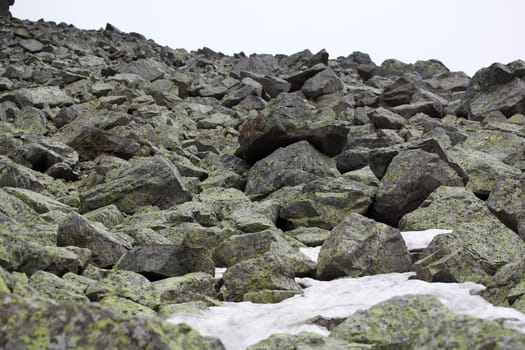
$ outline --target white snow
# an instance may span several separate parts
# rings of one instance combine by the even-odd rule
[[[448,234],[453,232],[451,230],[437,229],[428,229],[430,230],[418,231],[410,231],[400,232],[406,244],[409,251],[417,250],[421,250],[427,247],[435,236],[442,234]]]
[[[248,346],[277,333],[286,333],[293,334],[303,331],[311,331],[326,335],[330,334],[328,330],[316,325],[308,324],[307,320],[319,315],[328,318],[347,317],[359,310],[366,309],[395,296],[410,294],[424,294],[437,296],[443,304],[457,314],[465,314],[487,319],[508,318],[506,325],[525,332],[525,315],[514,309],[494,306],[477,294],[484,289],[482,285],[470,282],[462,283],[430,283],[410,278],[415,273],[393,273],[356,278],[344,278],[331,281],[319,281],[309,278],[299,278],[295,279],[304,287],[304,294],[292,297],[276,304],[254,304],[250,302],[233,303],[225,302],[221,306],[209,308],[200,314],[177,314],[168,321],[175,323],[185,322],[204,335],[219,337],[228,350],[243,350]],[[402,232],[409,250],[424,249],[435,235],[451,233],[449,230],[435,230]],[[321,247],[301,248],[301,252],[316,262]],[[216,276],[220,276],[226,269],[216,269]]]

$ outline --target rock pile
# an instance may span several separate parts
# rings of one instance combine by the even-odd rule
[[[192,52],[160,46],[136,33],[123,33],[111,25],[97,31],[79,30],[65,23],[32,22],[2,17],[0,29],[0,305],[0,347],[9,349],[91,347],[171,349],[222,349],[219,340],[203,337],[185,326],[172,326],[162,320],[177,312],[188,312],[227,301],[276,302],[303,292],[295,277],[333,278],[415,270],[419,279],[436,282],[478,281],[489,286],[485,296],[492,302],[525,311],[525,209],[525,61],[483,67],[472,79],[461,72],[450,72],[440,61],[432,60],[407,64],[391,59],[377,65],[363,52],[331,60],[324,50],[315,54],[307,50],[291,55],[224,55],[207,48]],[[402,348],[451,349],[463,341],[481,347],[489,343],[503,349],[525,347],[525,336],[492,322],[450,316],[436,298],[399,298],[350,317],[336,327],[329,338],[310,335],[273,337],[252,348],[279,348],[281,344],[316,344],[318,349],[347,348]],[[427,248],[413,256],[407,250],[399,230],[423,230],[433,228],[452,230],[450,234],[437,236]],[[322,245],[318,264],[300,252],[299,247]],[[407,332],[399,329],[398,308],[412,316]],[[1,1],[0,15],[6,16],[13,1]],[[215,267],[228,267],[222,278],[214,278]],[[472,326],[485,331],[466,339]],[[387,319],[390,326],[385,331],[379,321]]]

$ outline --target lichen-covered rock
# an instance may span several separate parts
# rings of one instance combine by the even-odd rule
[[[164,304],[184,303],[186,302],[203,300],[204,301],[215,298],[217,295],[215,288],[215,280],[213,276],[209,274],[201,272],[194,273],[190,273],[183,276],[167,278],[151,283],[152,294],[159,305]]]
[[[248,347],[247,350],[272,350],[277,349],[290,350],[294,349],[323,350],[369,350],[374,349],[373,345],[367,344],[350,343],[343,340],[325,337],[316,333],[306,332],[302,332],[294,335],[286,334],[275,334]]]
[[[434,327],[450,312],[435,296],[413,295],[395,297],[376,305],[367,310],[358,311],[349,317],[331,332],[329,337],[358,343],[373,344],[376,349],[412,349],[418,334],[427,327]]]
[[[286,235],[292,237],[307,246],[315,247],[323,244],[330,234],[330,231],[316,227],[299,227],[292,230],[284,232]]]
[[[102,267],[112,266],[116,261],[130,249],[133,243],[133,239],[125,234],[118,234],[109,232],[103,225],[91,222],[82,216],[76,213],[72,213],[59,227],[57,235],[57,244],[60,246],[74,246],[91,249],[93,262]]]
[[[21,89],[14,92],[14,97],[20,107],[29,106],[34,106],[38,108],[43,108],[45,104],[51,107],[61,107],[70,105],[73,103],[73,99],[57,86],[43,86],[41,87]]]
[[[254,198],[261,198],[266,196],[284,186],[294,186],[324,177],[331,177],[338,176],[339,172],[336,168],[335,163],[332,159],[315,149],[311,144],[306,141],[301,141],[277,150],[267,157],[257,162],[249,171],[245,191],[248,196]]]
[[[393,226],[397,226],[399,219],[404,215],[415,209],[424,201],[427,196],[440,186],[463,186],[463,181],[452,168],[437,155],[433,153],[428,153],[421,150],[409,150],[401,152],[394,157],[380,183],[373,207],[373,216],[379,220]]]
[[[208,250],[201,248],[194,248],[180,245],[166,244],[150,244],[152,245],[139,246],[132,249],[124,254],[115,265],[114,268],[132,271],[140,273],[152,279],[180,276],[191,272],[202,271],[213,275],[215,265]]]
[[[508,165],[516,167],[525,157],[525,138],[512,133],[496,130],[480,130],[476,128],[468,133],[468,138],[460,145],[466,149],[472,149],[490,154],[491,155],[498,160]]]
[[[525,277],[525,260],[521,259],[521,260],[507,264],[498,270],[494,276],[486,283],[487,288],[483,293],[483,297],[493,304],[508,307],[513,307],[521,312],[525,312],[525,283],[523,282]]]
[[[223,285],[220,291],[226,301],[242,301],[243,297],[246,293],[264,290],[274,290],[301,291],[300,287],[294,280],[294,270],[289,262],[271,252],[267,252],[261,256],[252,259],[244,260],[227,269],[223,276]]]
[[[62,303],[52,303],[40,300],[23,298],[15,295],[0,295],[1,323],[7,326],[0,329],[0,347],[8,349],[33,349],[53,348],[58,349],[89,348],[166,349],[178,350],[183,349],[218,349],[209,346],[205,339],[185,324],[175,325],[163,322],[159,319],[123,316],[107,308],[90,304]]]
[[[99,208],[95,210],[88,212],[83,215],[85,218],[94,222],[98,222],[109,228],[111,228],[123,222],[125,218],[116,205],[112,204],[107,206]]]
[[[472,191],[480,198],[487,198],[493,189],[496,182],[500,177],[508,178],[521,172],[517,169],[507,165],[490,155],[486,153],[474,150],[464,149],[460,147],[456,147],[448,151],[448,154],[463,168],[468,175],[469,179],[466,188]]]
[[[484,280],[487,276],[495,273],[499,268],[507,263],[520,260],[525,252],[525,244],[518,235],[503,224],[489,211],[484,202],[477,198],[473,193],[462,187],[451,187],[441,186],[434,191],[421,205],[418,209],[406,215],[400,220],[399,227],[401,231],[420,230],[431,228],[447,229],[452,230],[452,234],[438,235],[422,253],[419,260],[414,266],[419,278],[429,281],[442,281],[453,282],[474,281],[479,282]]]
[[[152,317],[156,316],[156,312],[148,307],[141,305],[128,299],[112,295],[105,297],[98,301],[99,304],[106,307],[111,309],[115,313],[120,315],[129,317],[138,316],[143,316]]]
[[[78,135],[74,139],[69,142],[69,146],[75,149],[79,154],[81,161],[84,161],[96,158],[101,153],[111,154],[120,157],[124,159],[128,159],[135,155],[139,149],[139,144],[133,141],[96,127],[84,127],[78,131]]]
[[[314,106],[302,99],[299,95],[282,93],[269,103],[259,116],[249,120],[243,124],[240,130],[239,141],[240,147],[237,153],[250,163],[254,163],[270,154],[280,147],[284,147],[300,140],[306,140],[326,155],[333,156],[339,153],[345,144],[348,131],[347,124],[342,121],[335,120],[316,115]]]
[[[518,233],[519,222],[525,221],[525,175],[521,174],[513,176],[506,174],[498,178],[495,184],[493,191],[491,192],[487,202],[488,208],[505,224],[514,231]]]
[[[67,301],[80,303],[90,301],[84,294],[85,286],[82,284],[62,279],[54,274],[42,271],[37,271],[30,277],[29,284],[43,295],[47,296],[47,297],[56,301],[63,302]]]
[[[122,169],[102,183],[80,192],[81,208],[82,212],[87,212],[114,203],[123,213],[135,213],[141,206],[154,205],[165,208],[187,201],[191,197],[184,187],[178,171],[175,166],[162,156],[136,159],[131,162],[131,167]]]
[[[280,204],[279,217],[282,220],[280,225],[286,225],[292,228],[308,226],[314,226],[326,229],[331,229],[352,212],[363,214],[367,212],[372,203],[377,191],[377,187],[353,180],[345,175],[335,178],[325,178],[312,181],[297,189],[299,191],[285,189],[275,193],[269,198],[273,198]]]
[[[332,279],[345,276],[357,277],[374,274],[394,272],[407,272],[411,266],[411,259],[401,234],[397,229],[364,217],[356,213],[350,214],[333,229],[330,235],[321,247],[317,269],[317,276],[321,279]]]
[[[303,93],[310,99],[315,99],[323,95],[334,93],[343,90],[343,84],[337,75],[330,69],[326,69],[318,73],[312,77],[306,80],[302,88]]]
[[[270,252],[286,261],[291,265],[296,276],[306,276],[312,273],[315,269],[315,263],[289,244],[282,236],[280,232],[271,230],[231,236],[214,249],[214,260],[218,266],[230,267],[242,261],[259,257],[268,252]]]

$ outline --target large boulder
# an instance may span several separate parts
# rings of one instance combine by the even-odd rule
[[[343,84],[337,75],[330,69],[326,69],[318,73],[312,77],[307,80],[304,84],[302,88],[303,93],[310,99],[315,99],[323,95],[337,92],[343,90]]]
[[[466,115],[471,119],[481,121],[489,112],[498,111],[509,117],[517,113],[521,113],[525,111],[525,72],[523,68],[525,65],[524,61],[516,61],[506,65],[495,63],[488,67],[480,70],[475,74],[471,81],[466,94],[462,101],[461,112]]]
[[[87,212],[114,203],[123,213],[134,213],[141,207],[145,205],[155,205],[161,208],[167,208],[184,202],[190,199],[191,195],[186,191],[177,168],[168,160],[161,156],[133,159],[130,166],[119,171],[107,178],[100,184],[80,192],[81,212]]]
[[[505,264],[520,260],[525,252],[525,244],[516,233],[509,229],[490,212],[485,203],[465,188],[441,186],[428,196],[419,208],[405,215],[399,222],[399,227],[401,231],[422,230],[431,228],[452,230],[452,233],[435,237],[428,247],[421,253],[420,258],[414,265],[418,278],[429,281],[452,281],[456,282],[471,281],[481,282],[485,280]]]
[[[334,160],[318,151],[308,141],[300,141],[286,147],[278,149],[267,157],[257,162],[249,171],[245,191],[248,196],[254,198],[261,198],[266,196],[284,186],[294,186],[324,177],[331,177],[339,175],[339,171],[336,168]]]
[[[195,331],[183,324],[173,325],[155,318],[145,318],[124,316],[107,308],[88,303],[53,303],[48,301],[24,298],[16,295],[2,294],[0,298],[0,304],[5,327],[0,328],[0,347],[7,349],[50,348],[60,349],[75,348],[91,348],[100,349],[104,348],[151,349],[170,349],[174,350],[185,349],[221,349],[209,345],[206,340]]]
[[[138,272],[146,276],[151,280],[160,278],[180,276],[191,272],[202,271],[210,274],[214,274],[214,264],[211,258],[211,253],[202,248],[195,248],[179,245],[161,244],[148,245],[136,247],[125,253],[115,265],[115,269],[120,269]]]
[[[427,196],[440,186],[463,186],[463,181],[452,168],[436,154],[415,149],[401,152],[394,157],[380,183],[373,208],[373,216],[379,220],[393,226],[397,226],[399,219],[404,215],[415,209],[424,201]]]
[[[91,222],[80,215],[72,212],[69,216],[59,227],[57,235],[57,242],[58,246],[74,246],[91,249],[92,255],[92,259],[94,263],[102,267],[112,266],[119,259],[130,249],[133,243],[133,239],[125,234],[117,234],[109,232],[103,225]]]
[[[488,207],[494,215],[495,215],[504,223],[515,232],[518,232],[518,227],[520,222],[525,222],[525,175],[521,174],[517,174],[512,176],[502,176],[498,178],[487,202]]]
[[[375,274],[394,272],[407,272],[411,266],[411,259],[404,241],[400,233],[397,229],[364,217],[356,213],[350,214],[333,229],[330,235],[321,247],[317,269],[317,276],[321,279],[332,279],[347,276],[356,277]]]
[[[273,194],[270,198],[278,202],[280,206],[279,214],[280,224],[292,228],[313,226],[327,229],[331,229],[352,212],[365,214],[372,203],[377,191],[377,186],[353,179],[347,174],[334,178],[325,178],[312,181],[304,185],[291,188],[285,188]]]
[[[343,149],[348,131],[348,123],[320,113],[316,113],[314,106],[296,94],[282,93],[269,103],[265,109],[256,117],[245,122],[240,129],[238,155],[250,163],[254,163],[270,154],[277,149],[301,140],[307,140],[315,147],[325,154],[332,156],[336,155]]]
[[[9,7],[13,5],[15,1],[16,0],[1,0],[0,3],[0,17],[10,17],[11,15],[9,9]]]
[[[502,162],[510,166],[519,167],[519,165],[525,158],[525,137],[520,136],[512,133],[498,130],[482,129],[476,128],[473,130],[468,132],[468,138],[460,145],[465,149],[472,149],[487,153]]]

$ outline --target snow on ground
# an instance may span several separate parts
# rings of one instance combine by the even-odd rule
[[[445,234],[452,233],[452,230],[434,229],[428,229],[430,230],[418,231],[410,231],[400,232],[406,244],[409,251],[417,250],[421,250],[427,247],[430,243],[434,237],[440,234]]]
[[[424,294],[437,296],[443,304],[457,314],[465,314],[487,319],[504,318],[515,319],[507,325],[525,332],[525,315],[511,308],[495,307],[477,294],[485,288],[481,285],[470,282],[462,283],[430,283],[410,278],[414,273],[393,273],[356,278],[344,278],[331,281],[320,281],[309,278],[297,278],[297,282],[304,286],[304,294],[293,297],[276,304],[254,304],[250,302],[233,303],[227,302],[217,307],[213,307],[198,314],[179,314],[169,320],[174,323],[185,322],[204,335],[219,337],[228,350],[241,350],[275,333],[286,333],[293,334],[303,331],[312,331],[325,335],[329,334],[328,330],[316,325],[308,324],[307,320],[316,316],[331,318],[338,317],[347,317],[359,310],[366,309],[395,296],[410,294]],[[423,246],[422,240],[427,242],[430,235],[449,233],[442,230],[428,230],[423,234],[409,233],[407,245],[419,249]],[[302,252],[316,261],[320,247],[314,248],[301,248]]]

